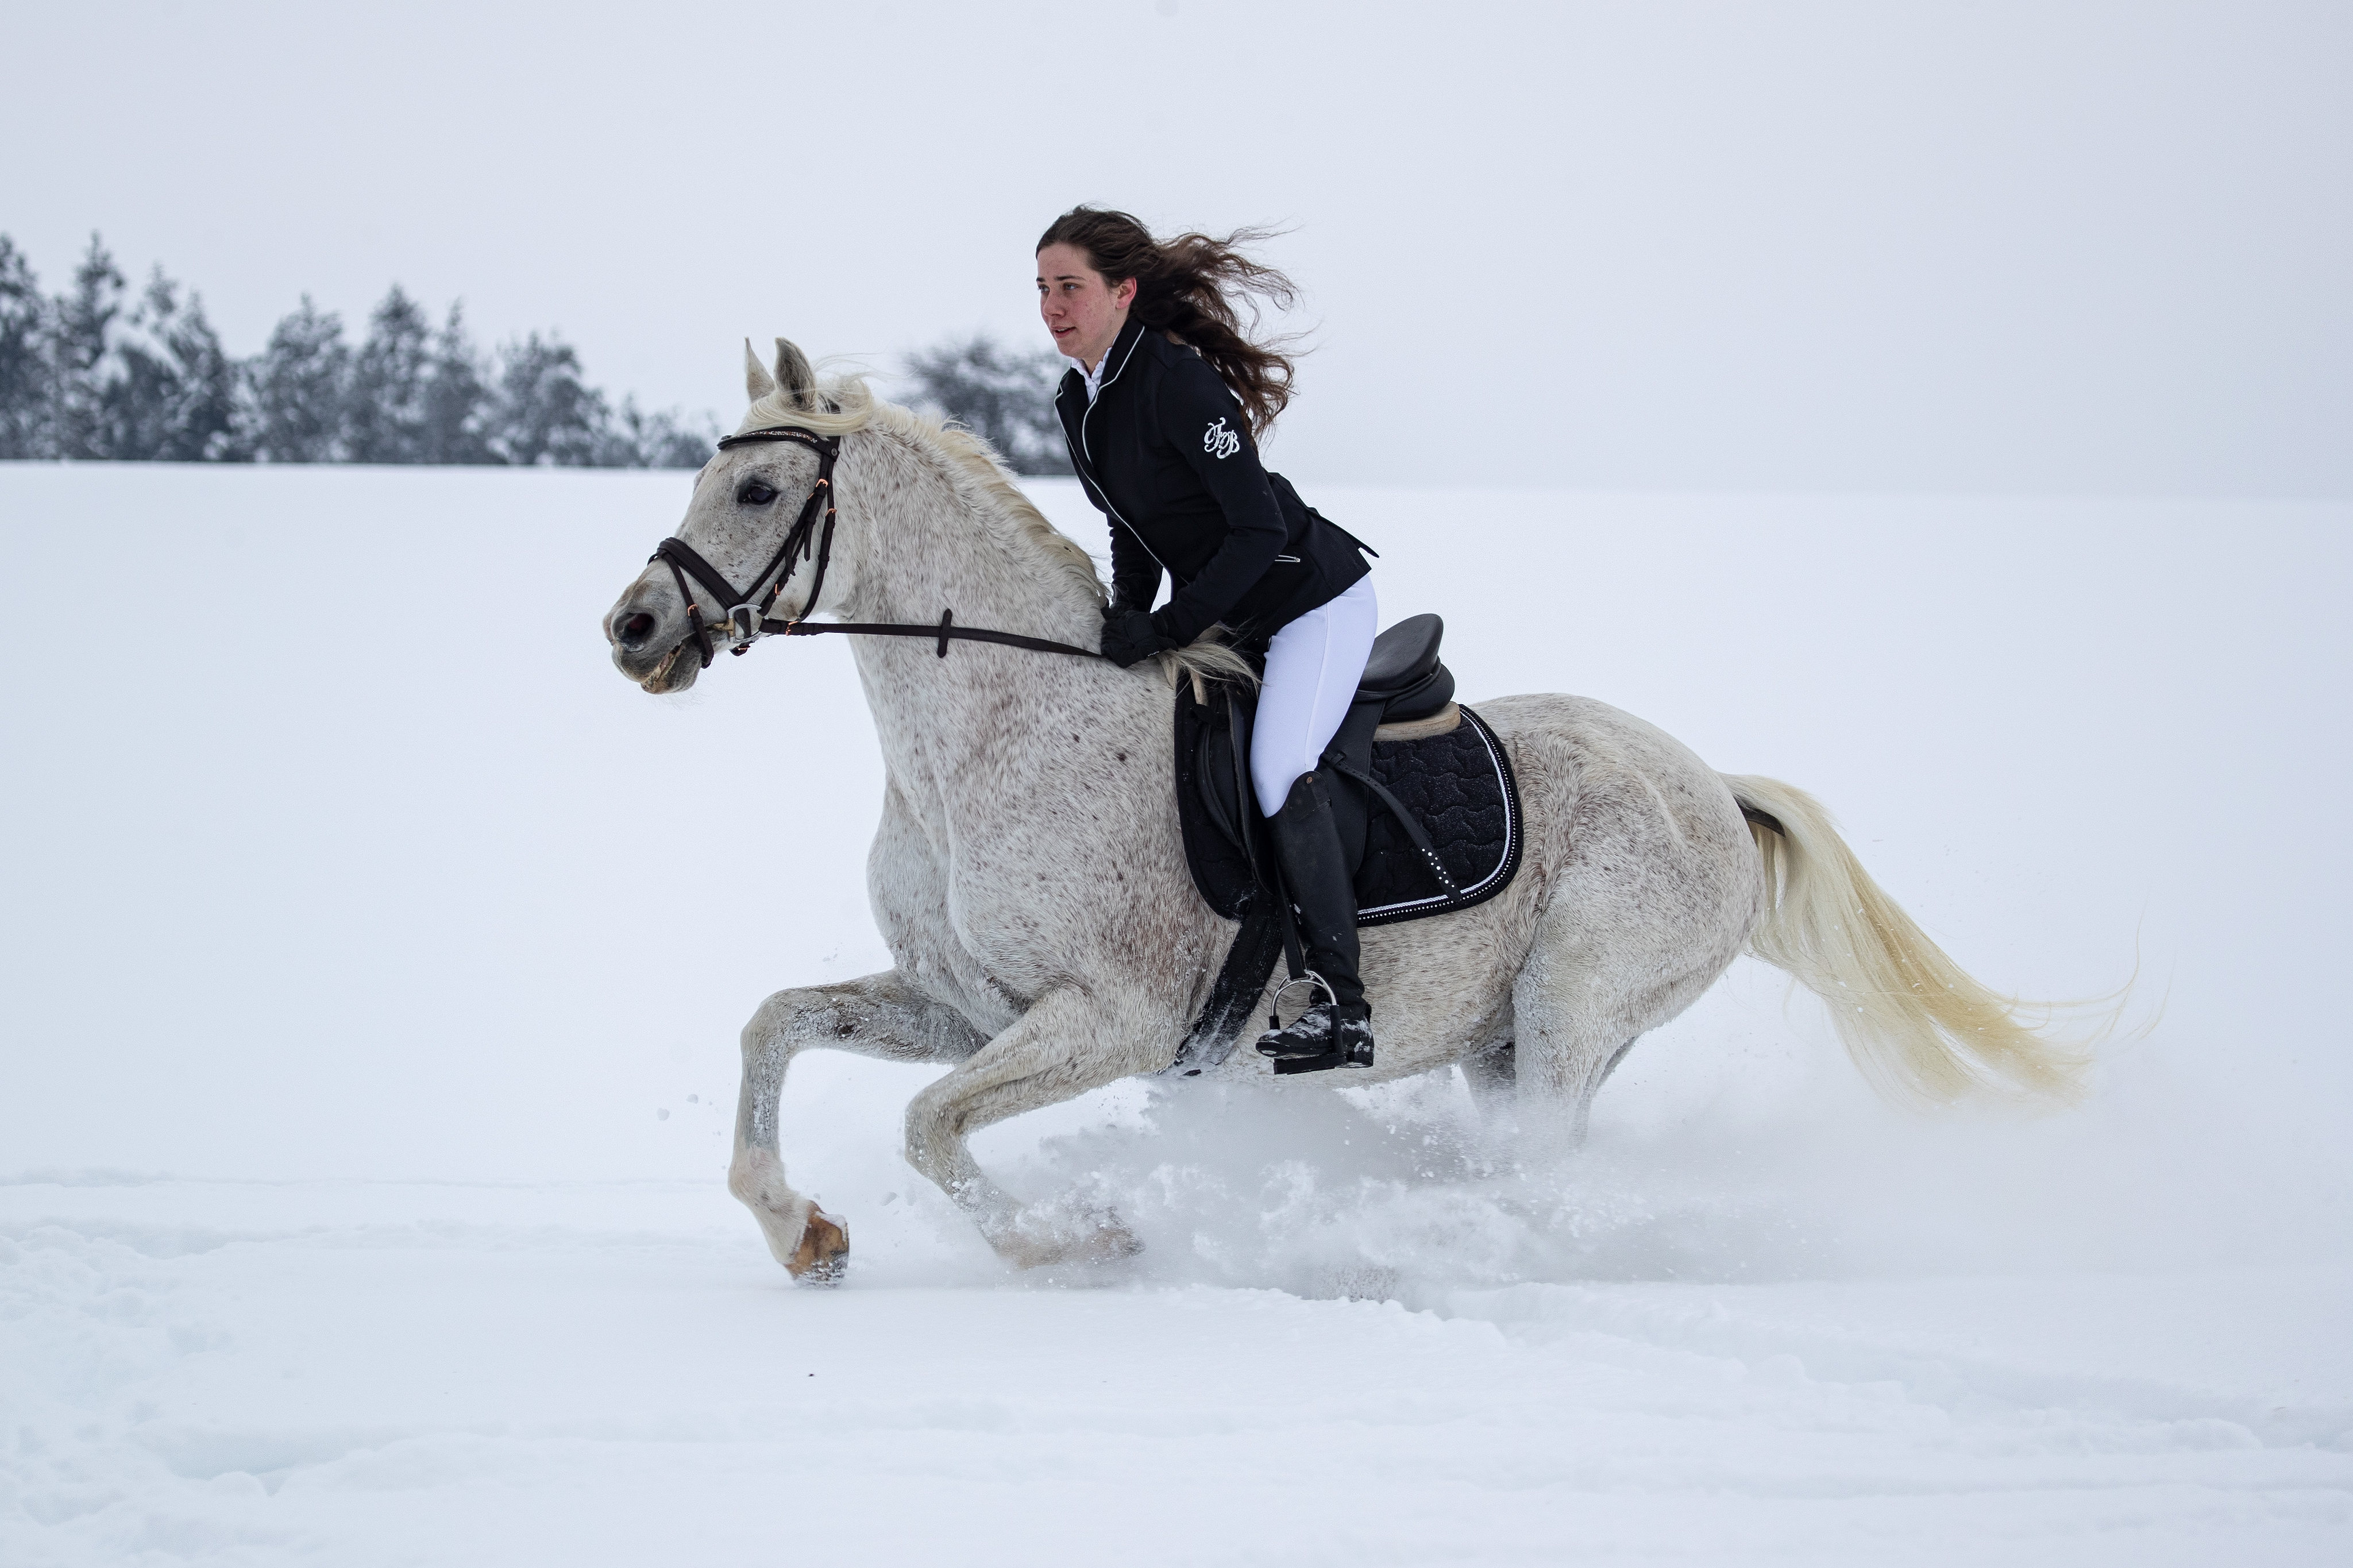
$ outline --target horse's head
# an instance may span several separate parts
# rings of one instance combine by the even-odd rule
[[[746,345],[746,387],[754,416],[702,469],[681,527],[606,616],[603,626],[617,668],[649,692],[669,694],[691,686],[714,648],[748,637],[764,616],[790,621],[821,607],[808,602],[814,588],[828,608],[841,604],[850,589],[852,566],[836,549],[818,581],[818,564],[831,532],[830,451],[850,421],[822,405],[809,362],[791,342],[779,338],[773,374]]]

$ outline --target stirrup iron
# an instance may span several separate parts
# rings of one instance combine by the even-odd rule
[[[1336,1017],[1338,1000],[1330,984],[1315,970],[1307,967],[1301,974],[1288,979],[1277,989],[1271,1002],[1268,1032],[1278,1032],[1283,1027],[1279,1016],[1282,997],[1294,986],[1306,984],[1322,989],[1324,999],[1331,1005]],[[1311,1010],[1314,1005],[1311,994],[1311,1001],[1306,1010]]]

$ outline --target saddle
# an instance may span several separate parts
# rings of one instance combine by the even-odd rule
[[[1522,812],[1505,749],[1477,713],[1454,702],[1454,679],[1440,658],[1444,623],[1436,615],[1420,615],[1392,626],[1377,637],[1350,709],[1324,755],[1342,844],[1352,868],[1361,927],[1427,918],[1483,902],[1509,886],[1520,861]],[[1167,1072],[1192,1077],[1223,1060],[1242,1033],[1283,949],[1290,925],[1277,889],[1271,845],[1250,782],[1248,742],[1256,704],[1252,692],[1221,684],[1201,700],[1183,687],[1176,698],[1176,781],[1180,826],[1195,885],[1215,910],[1241,923],[1208,999]],[[1315,1064],[1277,1063],[1276,1071],[1315,1070]]]

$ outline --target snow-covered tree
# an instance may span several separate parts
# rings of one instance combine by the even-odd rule
[[[1015,471],[1028,474],[1068,474],[1071,471],[1062,434],[1051,401],[1063,362],[1049,350],[1028,354],[1006,348],[986,334],[966,340],[947,342],[906,356],[907,377],[915,384],[914,405],[934,407],[987,439]]]
[[[106,456],[121,460],[207,461],[238,456],[236,431],[238,373],[204,314],[200,298],[191,294],[183,305],[176,286],[157,268],[135,310],[118,327],[102,364],[98,391],[102,415],[98,445]]]
[[[337,314],[319,311],[306,293],[299,309],[278,322],[261,355],[248,365],[249,397],[244,433],[256,457],[269,462],[325,463],[345,458],[343,426],[351,381],[352,357]]]
[[[489,434],[494,416],[493,399],[484,374],[481,359],[465,328],[461,304],[453,302],[433,342],[425,395],[422,462],[448,465],[492,464],[501,461],[490,445]]]
[[[691,426],[674,410],[645,414],[632,397],[625,397],[619,411],[608,428],[606,467],[699,468],[711,455],[721,432],[707,415],[702,424]]]
[[[501,349],[496,420],[491,445],[504,461],[512,465],[601,466],[611,455],[606,434],[610,416],[603,395],[586,384],[576,351],[560,340],[535,334]]]
[[[50,379],[46,350],[49,308],[26,258],[6,236],[0,236],[0,459],[54,456],[50,434]]]
[[[432,328],[422,309],[396,284],[371,313],[369,333],[353,360],[343,430],[344,449],[349,460],[362,463],[412,464],[431,461],[430,399],[435,357]]]
[[[51,392],[49,418],[55,456],[71,458],[104,458],[117,455],[109,447],[105,388],[114,325],[121,310],[125,280],[95,233],[77,271],[72,290],[54,302],[47,351]]]

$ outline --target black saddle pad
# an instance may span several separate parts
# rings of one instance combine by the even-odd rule
[[[1402,826],[1358,784],[1335,773],[1335,787],[1351,798],[1343,815],[1360,826],[1364,849],[1356,879],[1359,927],[1425,918],[1481,903],[1507,888],[1521,863],[1521,803],[1504,748],[1482,720],[1465,706],[1461,725],[1444,735],[1370,745],[1359,753],[1366,772],[1415,815],[1454,888],[1442,885]],[[1200,1013],[1166,1073],[1195,1077],[1223,1060],[1251,1021],[1251,1013],[1282,952],[1282,923],[1253,869],[1253,858],[1271,854],[1243,763],[1250,707],[1221,690],[1204,705],[1181,688],[1176,702],[1175,770],[1181,830],[1193,879],[1213,910],[1241,923]]]
[[[1482,903],[1510,884],[1521,861],[1522,826],[1516,784],[1503,743],[1471,708],[1462,707],[1461,725],[1447,734],[1372,745],[1370,774],[1408,807],[1429,837],[1456,890],[1440,888],[1400,824],[1387,811],[1374,806],[1368,818],[1366,856],[1355,878],[1360,927],[1424,918]]]
[[[1447,734],[1370,745],[1367,773],[1414,815],[1455,887],[1450,892],[1433,874],[1406,830],[1381,804],[1364,798],[1364,854],[1355,878],[1359,927],[1426,918],[1484,902],[1508,886],[1521,861],[1522,817],[1515,781],[1502,742],[1473,710],[1462,707],[1462,723]],[[1235,762],[1234,730],[1247,728],[1249,710],[1232,709],[1221,694],[1204,706],[1181,689],[1176,699],[1176,766],[1180,820],[1192,876],[1204,899],[1226,918],[1240,919],[1259,889],[1250,851],[1240,841],[1244,831],[1263,831],[1250,788]],[[1335,790],[1365,795],[1352,781],[1335,775]],[[1255,852],[1266,854],[1262,837]]]

